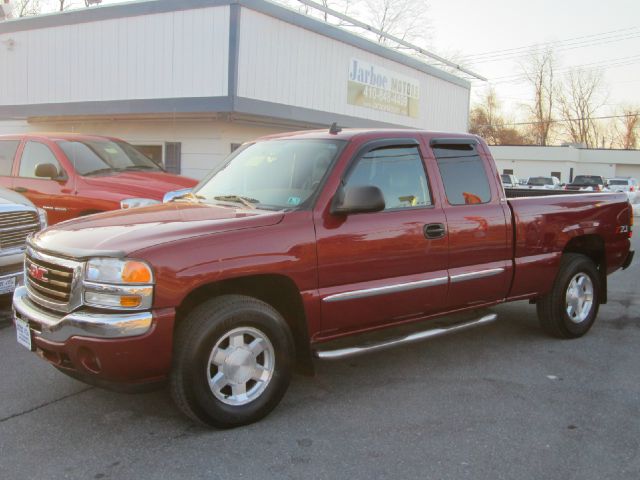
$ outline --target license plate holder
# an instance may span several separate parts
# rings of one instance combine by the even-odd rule
[[[3,278],[5,279],[0,279],[0,294],[4,294],[13,292],[15,290],[16,284],[16,276],[11,276],[13,277]]]
[[[16,328],[16,332],[17,342],[31,351],[34,351],[31,334],[31,330],[27,322],[16,317],[14,321]]]

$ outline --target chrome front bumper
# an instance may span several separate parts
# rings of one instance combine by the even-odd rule
[[[55,342],[63,342],[73,336],[110,339],[131,337],[144,334],[151,328],[152,320],[152,312],[120,313],[98,313],[83,311],[78,311],[58,316],[40,309],[28,298],[26,287],[22,286],[15,290],[13,298],[13,307],[16,317],[24,321],[28,322],[36,337]]]

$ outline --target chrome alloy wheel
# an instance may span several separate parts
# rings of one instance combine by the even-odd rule
[[[206,373],[209,387],[216,398],[227,405],[237,406],[246,405],[260,396],[268,385],[273,375],[275,364],[275,351],[268,337],[260,330],[250,327],[241,327],[232,330],[223,335],[213,348],[209,357]]]
[[[594,288],[593,283],[590,277],[584,273],[577,273],[570,281],[566,291],[566,311],[569,318],[572,322],[578,324],[587,319],[592,308],[594,296]]]

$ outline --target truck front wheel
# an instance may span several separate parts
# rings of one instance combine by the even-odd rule
[[[238,295],[225,295],[206,302],[197,307],[178,325],[175,338],[173,362],[170,381],[172,395],[176,404],[186,415],[199,422],[220,428],[234,427],[257,421],[274,409],[286,391],[291,377],[291,360],[293,356],[293,342],[287,323],[273,307],[255,298]]]
[[[599,273],[595,265],[591,259],[581,254],[565,254],[562,258],[559,271],[550,293],[537,301],[537,314],[542,327],[545,332],[555,337],[562,338],[575,338],[580,337],[587,333],[595,321],[598,312],[601,295],[601,285]]]

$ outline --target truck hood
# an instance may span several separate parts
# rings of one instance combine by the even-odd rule
[[[145,248],[187,238],[220,233],[235,230],[269,226],[279,223],[285,215],[281,212],[254,210],[217,205],[173,202],[171,203],[127,210],[119,210],[93,215],[60,223],[34,236],[30,243],[39,249],[52,253],[77,258],[85,258],[98,256],[121,257]]]
[[[35,208],[32,202],[22,195],[9,189],[0,187],[0,206],[10,206],[18,204],[24,206]]]
[[[102,190],[121,194],[123,198],[149,198],[157,200],[162,200],[164,193],[174,190],[193,187],[199,182],[189,178],[162,172],[123,172],[112,175],[88,177],[82,177],[83,182],[91,189]]]

